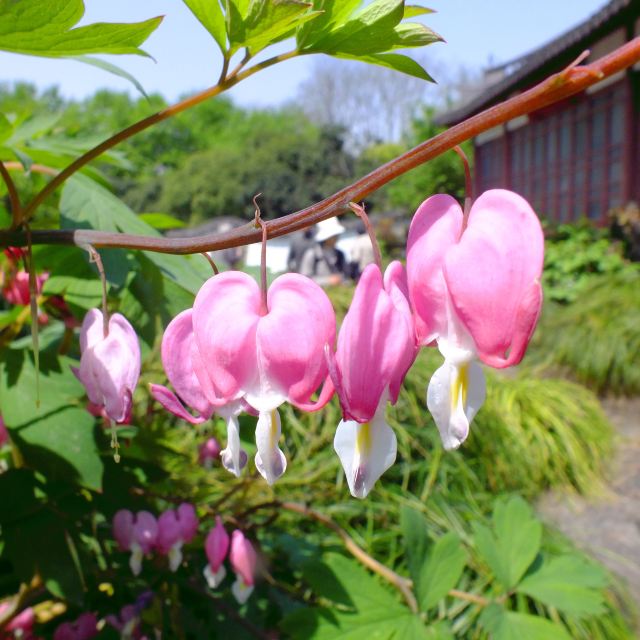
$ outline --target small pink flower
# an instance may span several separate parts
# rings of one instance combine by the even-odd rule
[[[120,510],[114,515],[113,524],[113,534],[121,550],[132,552],[129,563],[132,571],[136,577],[141,571],[143,557],[151,552],[157,544],[158,534],[158,522],[152,514],[146,511],[140,511],[134,516],[129,510]]]
[[[232,592],[237,601],[241,604],[245,603],[251,594],[253,590],[255,582],[257,563],[257,555],[251,543],[244,535],[242,531],[235,529],[232,535],[229,557],[232,568],[236,575],[236,580],[232,586]]]
[[[212,469],[213,461],[217,459],[220,454],[221,450],[220,446],[216,438],[212,437],[209,438],[199,446],[198,453],[198,462],[206,469]]]
[[[185,543],[191,542],[196,535],[199,527],[199,522],[195,508],[191,503],[183,503],[178,506],[177,513],[182,539]]]
[[[93,613],[87,612],[80,615],[76,621],[63,623],[57,627],[52,640],[89,640],[98,634],[97,625],[97,616]]]
[[[542,304],[542,293],[539,280],[543,263],[544,239],[538,218],[528,203],[517,194],[504,190],[490,190],[481,195],[471,207],[467,227],[463,231],[463,212],[457,202],[448,195],[434,195],[420,205],[411,224],[407,247],[407,265],[409,290],[414,311],[417,337],[421,345],[437,344],[445,359],[445,364],[436,371],[429,384],[427,403],[439,429],[445,449],[455,449],[467,438],[469,425],[485,398],[485,383],[481,367],[475,362],[476,358],[489,366],[501,368],[520,363],[535,328]]]
[[[126,605],[122,607],[118,616],[111,614],[106,617],[106,622],[121,633],[121,637],[126,638],[138,638],[138,628],[140,620],[139,612],[134,605]]]
[[[351,305],[340,330],[332,375],[340,401],[344,418],[338,426],[334,441],[334,447],[342,463],[352,495],[364,499],[377,480],[395,461],[397,444],[395,435],[385,420],[385,408],[388,400],[395,405],[404,376],[416,357],[417,349],[411,308],[409,303],[406,276],[403,266],[396,261],[389,265],[383,277],[378,265],[371,264],[366,267],[358,283]]]
[[[23,270],[19,270],[11,277],[9,277],[8,282],[3,289],[2,293],[8,302],[15,305],[30,305],[29,273]],[[36,275],[36,291],[37,295],[41,294],[44,283],[49,277],[49,273],[44,273]]]
[[[247,461],[247,456],[240,444],[238,415],[249,408],[243,400],[217,394],[211,403],[202,386],[203,383],[211,386],[204,368],[201,355],[195,342],[192,322],[193,310],[189,309],[177,315],[168,325],[163,335],[161,351],[163,365],[168,378],[177,395],[165,386],[154,384],[149,385],[152,395],[164,408],[180,418],[194,424],[198,424],[210,419],[215,410],[227,423],[227,448],[220,452],[223,466],[238,477]],[[187,411],[183,403],[195,410],[195,417]]]
[[[138,338],[130,323],[120,314],[113,314],[109,320],[109,332],[105,338],[103,330],[103,316],[101,310],[93,309],[87,313],[83,322],[80,336],[81,358],[79,370],[74,369],[74,373],[84,385],[91,404],[104,406],[107,417],[117,423],[126,422],[130,417],[132,405],[132,397],[140,374],[140,354]]]
[[[332,345],[335,337],[335,313],[324,291],[310,279],[298,274],[286,274],[277,278],[268,290],[265,310],[260,289],[250,276],[241,272],[227,271],[209,279],[198,292],[193,309],[193,331],[201,366],[195,368],[201,388],[210,403],[217,404],[222,399],[243,399],[260,413],[256,433],[257,454],[255,460],[258,471],[271,485],[286,469],[286,459],[278,446],[280,422],[276,407],[287,401],[304,410],[317,410],[327,403],[333,392],[324,355],[325,344]],[[327,381],[317,402],[310,399],[323,381]]]
[[[35,621],[35,614],[33,608],[28,607],[13,617],[6,625],[5,631],[14,633],[6,635],[7,638],[23,638],[26,640],[33,638],[32,634]],[[2,616],[11,605],[7,601],[0,603],[0,616]],[[0,635],[0,638],[4,638],[5,636]]]
[[[208,563],[203,572],[208,584],[211,589],[216,588],[224,580],[226,573],[223,563],[229,549],[230,540],[228,535],[222,524],[221,518],[217,515],[216,520],[216,525],[209,533],[205,542],[205,551],[208,559]]]
[[[169,566],[171,571],[176,571],[180,565],[182,560],[182,549],[183,542],[181,529],[176,510],[170,509],[161,514],[158,519],[158,533],[156,545],[157,551],[162,555],[168,556],[169,560]]]

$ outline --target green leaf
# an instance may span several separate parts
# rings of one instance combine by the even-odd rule
[[[108,190],[86,176],[76,175],[65,183],[60,200],[61,224],[62,228],[90,228],[159,237],[159,233],[145,222]],[[184,256],[145,252],[146,256],[159,268],[164,277],[172,280],[183,289],[195,295],[204,282],[211,274],[210,268],[200,256]]]
[[[12,349],[3,351],[0,357],[0,402],[3,418],[9,427],[19,427],[30,423],[58,410],[78,403],[78,399],[84,397],[84,389],[72,372],[70,367],[78,364],[75,360],[65,357],[58,358],[55,354],[44,352],[40,354],[40,372],[41,392],[40,407],[35,404],[35,370],[32,354],[24,350]]]
[[[504,588],[509,590],[516,586],[537,555],[540,548],[542,532],[542,525],[535,517],[529,505],[521,497],[513,497],[506,501],[497,501],[494,510],[491,529],[482,525],[475,525],[475,540],[478,550]]]
[[[159,213],[145,213],[139,214],[139,218],[152,227],[157,230],[164,230],[178,228],[182,228],[186,226],[183,221],[175,217],[165,213]]]
[[[252,0],[248,13],[244,23],[244,36],[241,42],[235,42],[236,47],[243,46],[248,48],[252,54],[256,54],[267,46],[279,42],[287,37],[292,36],[295,28],[302,23],[316,18],[321,15],[320,12],[310,12],[313,3],[300,0]]]
[[[394,28],[394,32],[397,38],[397,42],[392,47],[396,49],[425,46],[432,43],[442,41],[442,37],[437,34],[426,26],[419,23],[403,23],[398,25]]]
[[[160,24],[162,17],[158,17],[138,23],[97,23],[73,28],[85,12],[83,0],[49,0],[45,2],[38,0],[0,0],[0,49],[11,52],[49,57],[75,56],[90,53],[127,54],[147,55],[139,47]]]
[[[0,504],[0,523],[3,528],[8,524],[24,517],[34,510],[38,506],[38,501],[35,495],[36,482],[34,473],[24,468],[12,468],[0,474],[0,495],[4,496]]]
[[[384,588],[354,561],[331,553],[324,562],[317,560],[303,565],[303,575],[318,596],[339,604],[339,608],[300,609],[286,617],[282,624],[283,631],[294,639],[335,640],[430,640],[444,636],[435,635],[420,619],[398,601],[395,595]]]
[[[606,575],[601,568],[575,555],[568,555],[554,558],[543,563],[537,571],[526,576],[518,586],[518,591],[527,595],[547,605],[576,616],[599,615],[605,611],[604,595],[602,590],[608,583]]]
[[[316,19],[300,26],[297,32],[296,37],[298,48],[305,49],[315,43],[325,34],[330,32],[344,23],[349,17],[361,4],[361,0],[314,0],[313,5],[314,11],[318,11],[322,14]]]
[[[84,408],[68,407],[46,415],[41,418],[11,430],[11,437],[20,450],[27,464],[40,471],[52,479],[76,483],[84,487],[101,492],[102,484],[103,465],[94,438],[94,426],[95,420]]]
[[[492,640],[572,640],[564,627],[547,619],[531,615],[506,611],[500,606],[495,603],[484,609],[480,617],[480,624],[487,632]]]
[[[420,64],[413,59],[405,55],[393,53],[379,53],[368,55],[359,56],[343,54],[334,54],[338,58],[354,60],[389,68],[426,81],[433,82],[435,81]]]
[[[403,0],[374,0],[343,25],[324,36],[314,43],[313,50],[329,53],[350,53],[356,55],[362,55],[381,52],[389,49],[395,39],[394,28],[403,18],[404,12]]]
[[[25,173],[29,173],[32,165],[33,165],[33,160],[30,156],[19,149],[13,148],[12,147],[12,151],[16,157],[23,167]]]
[[[149,98],[142,85],[133,75],[116,65],[101,59],[88,56],[73,56],[71,59],[90,65],[127,80],[146,98],[149,99]]]
[[[404,14],[405,19],[419,16],[429,14],[434,12],[433,10],[428,8],[415,5],[405,5]]]
[[[226,51],[226,40],[225,19],[218,0],[183,0],[184,2],[198,20],[212,36],[223,53]]]
[[[6,553],[11,559],[18,577],[28,584],[36,573],[40,574],[46,587],[53,596],[80,604],[85,588],[82,569],[78,561],[75,545],[62,519],[46,509],[41,509],[29,517],[21,519],[3,527],[3,536],[6,541]]]
[[[427,559],[428,551],[431,543],[427,533],[428,529],[428,524],[426,518],[416,510],[407,506],[403,506],[401,513],[400,524],[404,540],[404,545],[406,550],[408,567],[411,578],[415,585],[419,584],[420,577],[422,568]]]
[[[443,536],[436,542],[422,567],[416,589],[421,609],[425,611],[436,605],[458,582],[466,564],[466,555],[459,536],[452,531]]]

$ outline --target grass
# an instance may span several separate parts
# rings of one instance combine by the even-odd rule
[[[547,304],[533,341],[529,361],[549,370],[563,370],[580,382],[601,394],[631,395],[640,393],[640,277],[640,271],[628,271],[616,275],[602,276],[588,286],[575,303],[564,306]]]

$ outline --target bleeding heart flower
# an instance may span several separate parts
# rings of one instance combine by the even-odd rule
[[[7,283],[2,290],[3,295],[8,302],[15,305],[30,305],[29,273],[23,270],[19,270],[12,276],[10,276]],[[36,275],[36,293],[39,295],[42,291],[44,283],[49,277],[49,273],[44,273]]]
[[[146,511],[138,512],[135,516],[128,510],[119,510],[114,516],[112,526],[114,537],[122,551],[132,551],[129,563],[132,571],[137,577],[141,571],[143,557],[151,552],[157,544],[158,536],[158,522],[152,514]]]
[[[535,328],[541,307],[542,293],[539,281],[543,265],[544,239],[538,218],[530,206],[521,196],[507,190],[490,190],[481,195],[472,206],[466,228],[463,230],[463,213],[457,202],[449,195],[434,195],[421,204],[412,220],[407,245],[407,265],[409,290],[414,311],[417,337],[421,345],[437,344],[445,359],[445,364],[435,372],[429,385],[427,403],[439,429],[445,449],[455,449],[467,438],[469,425],[485,398],[484,376],[475,359],[498,369],[520,363]]]
[[[214,405],[223,400],[244,400],[260,413],[256,432],[257,454],[255,459],[258,470],[270,485],[285,471],[287,461],[278,446],[280,423],[277,407],[287,400],[302,410],[317,410],[327,403],[333,392],[324,355],[325,344],[332,345],[335,338],[335,316],[330,301],[322,289],[310,279],[298,274],[286,274],[277,278],[268,290],[265,303],[257,283],[243,272],[228,271],[210,278],[199,291],[193,307],[193,329],[201,366],[194,367],[201,388],[209,402]],[[324,380],[325,384],[317,402],[312,402],[311,397]]]
[[[211,589],[216,588],[224,580],[226,573],[223,563],[229,548],[229,537],[222,523],[221,519],[218,515],[216,518],[216,526],[212,528],[207,537],[205,543],[205,551],[208,559],[208,563],[203,572],[208,584]]]
[[[206,469],[211,469],[213,465],[213,461],[217,459],[220,454],[221,450],[220,446],[216,438],[210,437],[198,447],[198,462]]]
[[[140,351],[137,335],[128,321],[120,314],[112,314],[108,324],[108,335],[104,336],[103,313],[97,309],[92,309],[86,315],[83,322],[80,337],[81,355],[80,368],[73,371],[84,386],[91,403],[104,407],[107,416],[117,424],[129,420],[132,406],[132,397],[140,374]]]
[[[193,309],[187,309],[176,316],[169,324],[164,332],[161,349],[163,365],[168,378],[178,396],[166,387],[155,384],[150,385],[152,395],[166,409],[178,417],[196,425],[210,419],[214,411],[224,418],[227,424],[227,448],[219,453],[224,466],[238,477],[247,461],[247,455],[240,445],[238,414],[251,408],[242,400],[217,394],[212,389],[213,402],[210,402],[201,385],[201,379],[210,386],[200,353],[195,342],[192,323]],[[183,402],[196,411],[195,417],[185,409]]]
[[[176,511],[171,508],[162,513],[158,519],[158,532],[156,544],[157,551],[162,555],[168,556],[170,570],[176,572],[182,561],[182,549],[183,541],[181,528]]]
[[[251,543],[240,530],[236,530],[232,533],[231,546],[229,556],[233,570],[236,574],[236,580],[232,586],[232,592],[237,601],[241,604],[245,603],[253,591],[255,582],[257,562],[257,555]]]
[[[364,498],[377,480],[395,461],[397,445],[395,435],[385,420],[385,408],[388,400],[395,404],[405,375],[416,357],[417,349],[411,309],[409,302],[406,275],[402,264],[396,261],[389,265],[383,277],[379,267],[373,263],[366,267],[358,283],[351,305],[340,330],[336,355],[331,371],[334,384],[340,400],[344,419],[339,423],[333,444],[344,468],[351,494],[355,497]]]

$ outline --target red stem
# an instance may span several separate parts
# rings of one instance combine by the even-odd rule
[[[587,66],[572,66],[548,78],[529,90],[486,110],[451,128],[405,153],[322,201],[302,210],[266,223],[269,237],[273,238],[314,225],[318,222],[344,212],[351,201],[359,201],[400,175],[421,164],[438,156],[462,142],[512,119],[540,109],[579,93],[599,81],[631,66],[640,60],[640,36]],[[260,241],[262,234],[250,223],[221,234],[209,234],[194,238],[162,238],[89,230],[40,230],[31,232],[33,244],[83,245],[90,244],[97,247],[115,247],[146,250],[175,254],[189,254],[246,245]],[[25,246],[25,236],[23,232],[0,231],[0,246]],[[68,178],[74,165],[78,168],[83,164],[78,161],[63,172]],[[57,186],[63,182],[62,173],[57,176]],[[96,157],[100,152],[91,152],[91,157]],[[100,148],[105,149],[105,142]],[[243,73],[252,71],[254,67]]]

